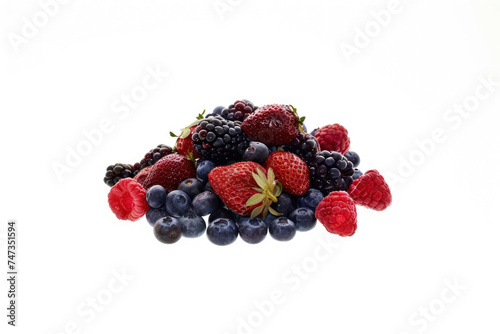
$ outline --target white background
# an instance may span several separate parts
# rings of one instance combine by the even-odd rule
[[[38,1],[3,0],[0,8],[1,30],[1,201],[1,270],[6,272],[6,220],[17,219],[19,243],[18,328],[6,326],[7,284],[1,279],[2,331],[9,327],[9,333],[368,333],[499,333],[499,284],[499,177],[498,136],[499,85],[465,117],[447,113],[456,104],[473,101],[482,77],[500,81],[500,7],[497,1],[458,1],[402,0],[397,12],[351,57],[345,57],[340,46],[353,45],[358,29],[377,28],[372,12],[387,9],[390,1],[326,1],[213,0],[69,1],[54,12],[33,34],[16,46],[12,36],[23,37],[23,27],[42,11]],[[361,170],[377,169],[392,180],[393,205],[383,213],[358,208],[358,230],[352,238],[331,237],[321,225],[285,244],[269,238],[253,247],[239,240],[229,247],[216,247],[204,237],[167,246],[157,242],[144,218],[137,222],[118,221],[107,207],[108,188],[102,181],[106,166],[115,162],[134,163],[158,143],[175,144],[168,134],[189,124],[197,113],[244,97],[258,104],[289,103],[297,107],[309,128],[339,122],[349,130],[353,149],[362,156]],[[96,130],[103,119],[110,119],[114,126],[60,181],[53,168],[54,162],[64,164],[69,151],[85,141],[84,131]],[[130,94],[146,77],[148,68],[158,68],[169,75],[126,115],[114,112],[123,94]],[[109,292],[109,282],[120,288],[112,273],[124,271],[132,278],[117,293]],[[428,142],[436,128],[442,130],[444,141],[427,145],[427,154],[421,153],[416,141]],[[87,303],[95,298],[106,304],[94,312]],[[339,246],[330,253],[317,247],[330,241]],[[283,294],[279,304],[268,305],[272,292]],[[461,285],[456,295],[446,287],[451,283]],[[255,303],[266,304],[268,312],[259,311]],[[215,5],[227,5],[218,13]],[[307,275],[290,271],[297,267]]]

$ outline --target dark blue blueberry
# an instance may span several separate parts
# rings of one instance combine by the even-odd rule
[[[185,214],[189,211],[192,202],[190,197],[183,191],[179,190],[174,190],[167,195],[166,200],[166,208],[170,215],[177,217],[179,217]]]
[[[181,182],[179,186],[178,185],[178,190],[184,191],[188,196],[192,199],[202,192],[204,188],[204,186],[201,181],[195,178],[190,178]]]
[[[206,223],[204,219],[193,212],[189,210],[189,212],[179,218],[182,225],[182,231],[184,236],[188,238],[196,238],[202,236],[206,229]]]
[[[218,106],[215,108],[214,109],[212,113],[214,115],[221,115],[222,110],[226,108],[222,106]]]
[[[213,243],[217,245],[223,246],[228,245],[232,243],[237,239],[238,233],[238,229],[236,225],[232,220],[225,218],[219,218],[214,221],[210,223],[207,229],[207,236],[209,240]]]
[[[273,221],[269,227],[269,232],[272,237],[276,240],[281,241],[288,241],[294,238],[296,231],[295,224],[290,220],[285,217],[279,217]]]
[[[353,180],[355,180],[362,176],[363,175],[363,171],[362,173],[359,169],[355,168],[354,170],[354,174],[352,176]]]
[[[274,215],[270,213],[268,213],[265,218],[264,221],[267,227],[269,228],[269,227],[274,220],[280,217]]]
[[[307,207],[314,211],[318,205],[323,199],[324,197],[322,193],[318,190],[313,188],[309,188],[303,196],[298,198],[297,203],[299,207]]]
[[[150,208],[146,213],[146,218],[149,224],[152,226],[161,218],[163,218],[169,216],[169,214],[165,207],[161,207],[163,208]]]
[[[238,226],[240,236],[244,241],[251,244],[255,244],[259,243],[264,240],[267,234],[267,227],[263,220],[259,218],[251,218],[253,219],[241,220]]]
[[[260,164],[263,164],[267,159],[269,155],[269,151],[268,147],[264,144],[260,142],[257,142],[254,141],[250,142],[249,146],[244,153],[243,156],[242,160],[247,161],[251,161],[256,162]]]
[[[214,192],[214,191],[210,183],[208,182],[207,182],[204,187],[204,191],[207,191]]]
[[[168,216],[164,218],[159,219],[155,224],[153,229],[155,237],[162,243],[171,244],[177,242],[181,238],[182,234],[182,225],[178,218]]]
[[[349,151],[344,154],[348,161],[352,162],[353,166],[354,167],[358,167],[360,163],[360,159],[359,155],[355,152],[351,151]]]
[[[167,194],[167,190],[166,192],[165,188],[160,185],[154,185],[147,191],[146,196],[147,203],[153,208],[161,208],[165,205],[165,201]]]
[[[196,215],[203,216],[208,215],[212,213],[219,208],[220,208],[222,204],[220,198],[214,193],[210,191],[204,191],[195,197],[192,203],[193,210]]]
[[[232,211],[225,208],[219,208],[210,214],[208,221],[210,223],[219,218],[227,218],[232,220],[235,222],[237,221],[238,215]]]
[[[278,202],[272,204],[272,208],[283,215],[283,216],[287,216],[297,207],[295,199],[290,195],[286,193],[283,192],[278,198]]]
[[[313,136],[314,136],[316,132],[319,128],[316,128],[312,130],[310,134]]]
[[[290,214],[289,219],[296,224],[295,225],[297,231],[308,231],[315,227],[316,223],[316,219],[314,211],[308,208],[302,207],[304,208],[299,208],[295,210]]]

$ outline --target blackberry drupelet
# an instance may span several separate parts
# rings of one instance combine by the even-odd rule
[[[308,162],[313,162],[320,148],[318,143],[316,139],[313,135],[306,133],[301,132],[299,135],[288,144],[284,146],[284,150],[295,154],[299,156],[303,160],[307,163]]]
[[[195,150],[202,158],[213,161],[217,165],[225,165],[233,161],[240,161],[242,157],[249,145],[250,140],[241,128],[241,122],[227,120],[220,116],[210,116],[200,121],[192,137]]]
[[[337,152],[329,151],[325,151],[318,152],[313,162],[307,162],[309,168],[311,184],[311,187],[319,190],[325,195],[333,191],[347,191],[353,181],[352,177],[354,173],[353,164],[344,156]]]
[[[240,121],[242,122],[252,113],[259,108],[249,101],[239,100],[222,110],[220,115],[224,118],[228,120],[235,121]]]
[[[159,160],[165,156],[172,153],[172,151],[173,151],[171,147],[163,144],[159,144],[156,148],[152,149],[147,153],[146,153],[144,157],[140,162],[141,163],[136,163],[134,166],[137,171],[137,172],[149,166],[153,165]]]
[[[108,186],[112,187],[122,179],[125,178],[129,178],[133,177],[137,173],[133,165],[128,164],[116,163],[116,164],[108,166],[105,174],[104,181]]]

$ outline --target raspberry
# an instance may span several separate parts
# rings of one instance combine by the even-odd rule
[[[315,213],[316,218],[324,225],[328,232],[336,234],[340,236],[351,236],[355,233],[357,226],[357,215],[355,203],[347,193],[343,191],[332,192],[321,201],[317,207]]]
[[[348,135],[348,131],[340,124],[333,124],[324,126],[317,130],[314,135],[318,141],[319,145],[322,150],[334,151],[344,154],[349,151],[350,144],[350,140]]]
[[[387,208],[392,203],[392,196],[389,187],[380,173],[376,170],[370,170],[353,182],[348,191],[351,197],[352,197],[356,204],[365,206],[374,210],[381,211]]]
[[[118,219],[135,221],[142,217],[148,210],[150,208],[146,200],[146,191],[135,179],[127,178],[119,181],[116,185],[112,187],[108,195],[108,202],[111,209]]]

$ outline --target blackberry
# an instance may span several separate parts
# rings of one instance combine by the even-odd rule
[[[310,134],[301,132],[299,135],[288,144],[284,146],[284,150],[295,154],[299,156],[303,160],[307,163],[308,162],[313,162],[319,150],[319,145],[315,137]]]
[[[311,187],[319,190],[325,195],[333,191],[347,191],[353,181],[354,168],[352,163],[343,155],[337,152],[324,150],[318,153],[313,161],[307,163],[309,168],[311,184]]]
[[[133,177],[137,173],[133,165],[128,164],[116,163],[116,164],[108,166],[105,174],[104,181],[108,186],[112,187],[122,179],[125,178],[129,178]]]
[[[224,118],[228,120],[235,121],[240,121],[242,122],[252,113],[259,108],[253,104],[253,103],[247,100],[238,100],[226,108],[222,110],[220,115]]]
[[[210,116],[199,122],[192,137],[195,151],[204,159],[213,161],[217,165],[224,165],[234,161],[240,161],[242,157],[249,145],[250,140],[241,128],[241,122],[227,120],[220,116]]]
[[[171,147],[163,144],[159,144],[156,148],[152,149],[147,153],[146,153],[144,157],[140,162],[141,163],[136,163],[134,166],[137,171],[136,173],[141,170],[149,166],[153,165],[159,160],[165,156],[172,153],[172,151],[173,151]]]

